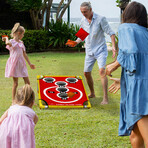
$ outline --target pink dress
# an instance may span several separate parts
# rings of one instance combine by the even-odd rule
[[[35,125],[33,120],[35,116],[35,112],[30,108],[26,106],[14,105],[8,109],[8,114],[7,118],[4,119],[0,126],[0,148],[35,148],[35,144],[34,127]]]
[[[20,41],[18,42],[13,39],[10,40],[10,41],[12,45],[11,48],[8,44],[6,47],[9,51],[10,52],[10,56],[6,64],[5,73],[5,77],[28,77],[28,73],[26,65],[25,59],[23,55],[23,51],[25,51],[25,47],[22,41]]]

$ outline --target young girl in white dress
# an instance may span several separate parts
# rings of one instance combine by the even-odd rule
[[[8,37],[2,37],[2,40],[5,41],[6,45],[7,45],[6,47],[9,51],[10,52],[10,56],[7,62],[5,72],[5,77],[13,77],[13,81],[12,96],[13,100],[15,97],[16,91],[18,84],[18,79],[19,77],[23,77],[25,84],[30,84],[29,77],[28,78],[28,73],[25,60],[27,61],[31,69],[35,69],[35,65],[31,64],[28,57],[26,53],[25,47],[22,41],[21,40],[24,36],[25,30],[23,26],[19,26],[21,25],[18,23],[16,23],[13,28],[11,32],[11,37],[14,38],[9,40]]]
[[[4,113],[0,119],[0,147],[3,148],[35,148],[35,142],[34,129],[36,122],[37,124],[38,119],[37,115],[35,113],[32,108],[33,105],[35,100],[35,96],[34,92],[30,86],[31,85],[26,84],[21,88],[17,90],[16,96],[14,100],[14,105],[10,106],[10,108]]]

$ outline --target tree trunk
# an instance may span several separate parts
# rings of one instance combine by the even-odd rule
[[[40,18],[39,19],[40,11],[30,10],[30,14],[32,21],[32,22],[34,29],[38,30],[39,29],[42,27],[42,22]]]
[[[69,0],[67,4],[65,5],[60,14],[58,18],[57,17],[57,21],[61,21],[64,14],[66,10],[70,4],[72,0]]]
[[[50,11],[52,4],[53,0],[48,0],[48,2],[46,12],[46,16],[45,29],[48,29],[49,21],[50,15]]]
[[[43,26],[44,16],[46,8],[47,9],[46,5],[46,1],[44,1],[44,3],[40,9],[39,12],[40,12],[40,16],[41,18],[40,17],[41,28]]]
[[[61,1],[58,7],[56,14],[56,20],[57,20],[61,9],[62,3],[63,5],[64,0],[61,0]]]
[[[46,11],[45,24],[45,29],[48,29],[49,22],[50,16],[50,11],[53,1],[54,0],[44,0],[44,3],[40,9],[40,10],[37,11],[33,10],[28,11],[30,12],[30,17],[31,15],[32,22],[34,29],[38,29],[42,28],[44,18],[44,14]],[[69,0],[67,4],[66,4],[62,10],[61,9],[61,5],[63,4],[64,0],[61,0],[59,4],[59,5],[56,15],[56,21],[61,21],[64,14],[66,10],[70,4],[72,0]],[[61,10],[61,14],[60,12]]]
[[[35,20],[34,11],[32,10],[28,11],[30,12],[30,16],[32,21],[33,27],[34,29],[38,28],[36,26]]]

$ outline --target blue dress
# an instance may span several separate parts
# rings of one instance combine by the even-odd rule
[[[121,79],[121,92],[120,111],[119,134],[121,136],[126,136],[130,135],[135,123],[143,117],[143,116],[148,115],[148,32],[147,28],[141,26],[137,24],[131,23],[125,23],[120,25],[118,32],[119,42],[118,47],[119,45],[119,51],[118,55],[117,60],[120,64],[122,68]]]

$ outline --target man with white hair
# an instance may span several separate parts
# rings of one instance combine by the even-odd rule
[[[105,75],[105,69],[106,61],[108,54],[107,47],[105,39],[104,32],[109,35],[110,35],[112,43],[112,48],[113,56],[112,56],[114,59],[116,51],[115,46],[115,34],[110,27],[105,17],[99,15],[93,12],[92,9],[90,2],[83,2],[80,7],[80,10],[84,17],[81,21],[81,28],[83,28],[89,34],[85,39],[85,50],[86,54],[85,58],[84,73],[85,77],[90,90],[89,98],[94,98],[95,96],[95,94],[93,80],[91,73],[92,70],[95,62],[97,61],[99,69],[99,73],[101,78],[101,81],[103,89],[104,95],[101,104],[108,104],[108,93],[107,95],[108,80],[106,76]],[[80,43],[82,40],[79,38],[78,37],[76,41],[73,42],[76,44],[72,45],[70,44],[69,46],[73,47]]]

